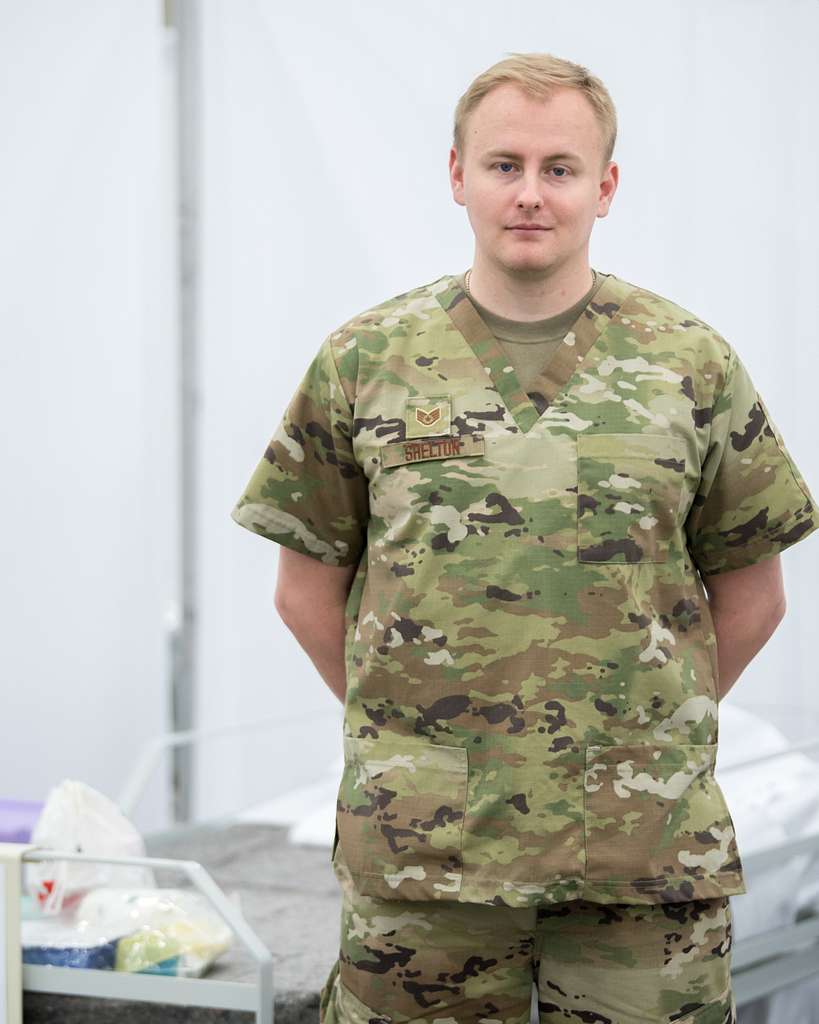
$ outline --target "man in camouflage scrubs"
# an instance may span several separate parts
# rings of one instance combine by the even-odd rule
[[[779,553],[816,529],[813,499],[749,374],[731,345],[701,318],[661,296],[588,265],[588,241],[595,219],[606,215],[617,184],[613,106],[601,82],[584,69],[545,54],[515,55],[477,78],[459,104],[449,170],[455,201],[467,207],[477,242],[470,274],[446,274],[357,314],[325,338],[232,514],[237,523],[281,545],[277,608],[344,705],[344,768],[338,792],[333,864],[343,895],[339,957],[321,991],[321,1021],[526,1024],[534,978],[541,1021],[723,1023],[736,1020],[730,980],[731,895],[746,892],[730,814],[715,776],[719,700],[775,629],[785,609]]]

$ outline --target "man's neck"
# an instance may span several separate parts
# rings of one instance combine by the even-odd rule
[[[536,321],[559,315],[579,301],[592,288],[593,274],[588,264],[569,270],[561,269],[552,274],[537,278],[528,278],[499,273],[492,267],[490,271],[477,257],[467,281],[469,291],[476,301],[500,317],[518,321]]]

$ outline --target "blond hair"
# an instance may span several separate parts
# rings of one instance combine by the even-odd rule
[[[488,92],[500,84],[511,82],[516,84],[532,97],[547,99],[555,88],[564,87],[574,88],[583,93],[591,106],[600,129],[604,159],[603,167],[612,159],[617,131],[617,118],[614,104],[603,82],[584,67],[547,53],[513,53],[479,75],[460,98],[456,107],[454,119],[453,142],[459,161],[463,159],[465,123],[469,115]]]

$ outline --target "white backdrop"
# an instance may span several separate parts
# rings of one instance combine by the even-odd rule
[[[608,218],[595,222],[591,265],[670,297],[710,323],[738,349],[809,485],[819,499],[819,455],[813,437],[819,213],[816,185],[819,5],[810,0],[639,0],[561,5],[420,0],[408,4],[202,0],[204,81],[200,423],[199,725],[281,716],[282,728],[251,740],[214,742],[198,758],[197,814],[211,817],[321,776],[340,753],[341,708],[274,611],[277,546],[238,528],[228,517],[307,365],[325,336],[352,315],[408,288],[469,267],[474,245],[465,210],[452,201],[446,169],[455,104],[474,76],[510,52],[547,51],[585,65],[606,82],[618,109],[620,186]],[[67,774],[114,794],[144,740],[167,726],[166,614],[176,595],[174,151],[169,126],[172,60],[158,2],[96,0],[20,5],[0,0],[0,113],[6,132],[0,175],[0,311],[6,526],[2,536],[3,714],[0,723],[0,795],[36,798]],[[727,698],[742,704],[789,701],[819,705],[811,660],[819,544],[809,540],[783,556],[789,614]],[[140,813],[143,826],[159,822],[164,793],[159,776]]]
[[[172,146],[168,117],[173,71],[154,5],[135,2],[0,2],[0,123],[3,127],[0,186],[0,431],[3,447],[0,613],[2,710],[0,717],[0,798],[44,799],[49,788],[64,778],[80,779],[115,797],[142,745],[150,736],[167,728],[165,618],[173,595],[175,526],[175,296]],[[158,774],[140,809],[144,821],[156,820],[165,804],[166,784]]]

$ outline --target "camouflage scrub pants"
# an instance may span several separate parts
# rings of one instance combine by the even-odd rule
[[[729,897],[648,906],[602,905],[580,900],[534,908],[375,899],[358,894],[338,853],[332,863],[342,890],[340,952],[320,995],[320,1024],[407,1024],[418,1021],[442,1024],[530,1024],[533,980],[537,986],[539,1021],[594,1024],[737,1024],[730,973],[732,920]]]

